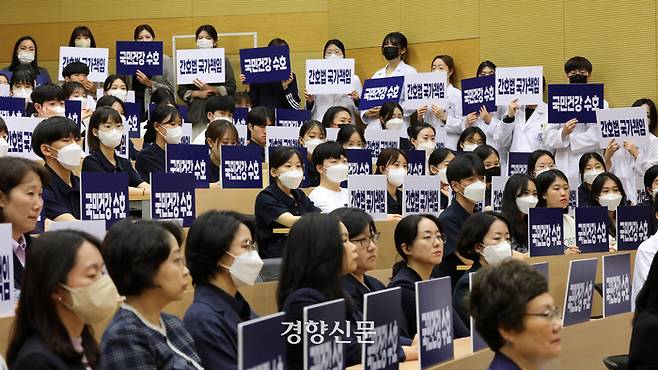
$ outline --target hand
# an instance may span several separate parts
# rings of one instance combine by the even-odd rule
[[[471,127],[474,125],[478,118],[478,113],[476,112],[471,112],[466,116],[464,121],[465,125],[466,128]]]
[[[353,101],[357,101],[360,100],[360,96],[356,90],[354,90],[350,95]]]
[[[432,111],[435,116],[440,120],[444,122],[447,121],[447,114],[445,110],[438,106],[433,104],[432,107]]]
[[[516,99],[511,102],[510,103],[507,110],[507,117],[511,118],[515,117],[517,111],[519,107],[518,100],[519,99]]]
[[[612,157],[616,151],[620,148],[619,144],[616,143],[614,139],[611,139],[608,143],[604,153],[604,160],[606,168],[606,169],[610,170],[612,166]]]
[[[565,255],[570,254],[581,254],[581,252],[579,248],[575,245],[574,245],[567,247],[567,248],[564,253]]]
[[[241,82],[245,88],[247,92],[250,90],[250,84],[246,83],[246,76],[244,74],[240,74],[239,77]]]
[[[293,75],[291,71],[289,79],[287,80],[282,81],[282,86],[285,91],[289,86],[291,82],[292,84],[293,79]]]
[[[93,82],[89,81],[90,80],[85,80],[82,84],[86,91],[95,93],[96,92],[96,88]]]
[[[307,89],[304,89],[304,93],[305,99],[307,102],[314,102],[314,95],[311,95],[307,93]]]
[[[201,80],[199,79],[195,79],[193,82],[194,84],[199,90],[204,91],[209,91],[213,93],[215,92],[215,88],[214,87],[207,84]]]
[[[625,149],[631,154],[634,159],[638,159],[637,158],[639,154],[639,150],[638,146],[634,144],[634,143],[626,139],[623,143],[624,149]]]
[[[388,214],[388,220],[398,220],[398,221],[402,219],[403,218],[402,215],[396,214]]]
[[[378,117],[381,106],[377,106],[370,109],[366,112],[366,116],[370,118],[374,118]]]
[[[151,88],[153,84],[153,82],[142,72],[138,70],[137,69],[136,74],[137,78],[140,83],[145,86]]]
[[[566,122],[562,129],[562,138],[565,139],[573,132],[578,122],[578,120],[574,118]]]
[[[208,90],[198,90],[196,91],[192,91],[191,96],[194,98],[207,99],[209,95],[212,95],[212,92]]]
[[[479,114],[480,112],[480,116],[486,124],[490,124],[492,120],[492,116],[491,115],[488,111],[485,106],[482,106],[480,109]]]
[[[424,116],[428,109],[428,106],[426,105],[422,105],[424,106],[419,107],[416,112],[417,114],[417,118],[419,122],[423,122],[424,120]]]

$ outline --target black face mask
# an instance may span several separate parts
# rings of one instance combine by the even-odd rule
[[[383,49],[382,53],[385,58],[390,61],[398,57],[399,56],[399,52],[398,47],[394,46],[385,46]]]
[[[501,168],[499,167],[492,167],[490,168],[485,170],[486,181],[491,183],[493,175],[494,176],[500,176],[501,174]]]
[[[573,75],[569,76],[569,79],[570,83],[587,83],[587,76],[578,74]]]

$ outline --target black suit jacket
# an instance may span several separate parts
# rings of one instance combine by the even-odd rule
[[[22,346],[12,366],[12,370],[85,370],[85,366],[81,362],[75,363],[68,363],[58,356],[52,353],[47,347],[44,341],[38,335],[33,335]]]
[[[21,288],[24,269],[23,265],[21,263],[15,253],[13,253],[14,275],[14,289],[20,290]],[[27,259],[27,251],[31,243],[31,236],[28,234],[23,234],[26,242],[26,261]]]
[[[652,314],[645,311],[639,314],[639,316],[634,320],[632,334],[630,344],[628,370],[641,370],[658,369],[658,351],[655,350],[658,346],[658,315]]]

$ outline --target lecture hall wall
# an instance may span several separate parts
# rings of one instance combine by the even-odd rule
[[[265,46],[272,37],[287,39],[291,47],[293,68],[303,89],[304,59],[321,58],[325,40],[338,37],[346,44],[348,57],[356,58],[357,73],[363,81],[385,64],[379,49],[384,34],[393,31],[402,31],[410,41],[408,61],[420,71],[428,71],[433,57],[438,54],[451,54],[456,60],[459,78],[472,77],[479,62],[488,58],[500,66],[544,65],[547,83],[564,83],[563,62],[573,55],[584,55],[594,63],[592,81],[605,82],[607,99],[612,106],[628,106],[638,97],[656,98],[658,94],[658,50],[656,44],[658,16],[656,0],[374,0],[317,0],[305,1],[283,0],[171,0],[114,1],[110,0],[6,0],[0,10],[0,66],[8,65],[15,39],[28,33],[37,39],[40,63],[55,77],[59,46],[67,45],[71,30],[80,24],[92,28],[99,47],[108,47],[113,58],[115,40],[131,40],[134,26],[147,22],[155,29],[157,40],[164,40],[166,53],[171,55],[172,36],[193,34],[197,26],[206,23],[213,24],[220,33],[237,32],[258,32],[258,46]],[[253,46],[253,37],[225,37],[220,40],[236,70],[239,74],[238,49]],[[194,47],[192,39],[179,42],[179,48]],[[110,71],[114,71],[114,58],[110,59]]]

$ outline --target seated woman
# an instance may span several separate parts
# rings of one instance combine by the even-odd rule
[[[26,265],[26,254],[32,240],[30,234],[36,227],[44,204],[42,198],[42,191],[49,181],[49,175],[43,167],[32,161],[21,158],[8,156],[0,158],[0,223],[11,223],[13,259],[14,288],[18,290],[22,289],[23,272]]]
[[[129,195],[145,195],[150,194],[150,185],[144,181],[134,168],[128,159],[121,157],[116,154],[115,150],[121,143],[125,131],[122,118],[118,112],[112,108],[108,107],[99,107],[92,115],[89,123],[87,139],[87,143],[90,153],[83,161],[82,172],[124,172],[128,174]]]
[[[342,146],[336,142],[331,141],[319,145],[314,152],[312,158],[312,162],[320,176],[320,180],[319,184],[309,195],[309,199],[324,213],[329,213],[335,209],[348,206],[349,198],[347,189],[340,187],[340,184],[347,179],[349,170],[346,154]]]
[[[144,146],[137,156],[135,168],[146,182],[150,183],[150,175],[152,172],[161,173],[165,173],[165,149],[167,144],[178,144],[183,136],[182,121],[179,111],[174,107],[166,105],[160,105],[153,112],[146,126],[146,132],[144,136],[144,143],[151,143],[151,145]]]
[[[592,206],[599,206],[606,207],[608,211],[608,217],[606,221],[609,238],[609,245],[610,251],[617,251],[616,213],[617,207],[628,205],[629,203],[621,181],[617,176],[609,172],[604,172],[596,177],[591,186]]]
[[[387,179],[387,213],[394,219],[401,219],[402,211],[402,192],[399,188],[403,185],[405,177],[408,171],[408,158],[404,151],[397,148],[386,148],[381,151],[377,159],[375,175],[386,175]]]
[[[327,132],[324,126],[318,121],[310,120],[301,125],[299,132],[299,136],[298,143],[306,149],[307,153],[307,163],[312,163],[313,161],[312,156],[315,148],[326,141]],[[315,165],[305,166],[305,178],[304,187],[315,187],[319,185],[321,180]]]
[[[344,149],[365,149],[367,143],[365,139],[363,130],[355,125],[342,125],[339,129],[336,140],[338,143],[342,145]]]
[[[208,211],[194,220],[187,236],[185,255],[195,289],[193,302],[185,313],[184,322],[193,339],[204,366],[209,369],[238,369],[238,340],[237,328],[239,323],[258,317],[238,291],[238,286],[253,285],[261,269],[263,263],[257,253],[254,241],[254,225],[246,216],[233,212]]]
[[[474,276],[472,290],[470,294],[470,312],[474,319],[475,328],[496,355],[488,369],[542,369],[549,360],[558,357],[561,351],[560,332],[562,327],[558,308],[548,290],[548,284],[544,276],[528,265],[519,261],[509,260],[498,265],[484,268]]]
[[[402,260],[393,266],[393,277],[388,287],[401,287],[401,294],[403,317],[399,327],[401,335],[408,338],[413,338],[417,333],[415,282],[429,280],[433,268],[441,263],[443,252],[444,237],[440,230],[438,220],[434,215],[425,215],[411,215],[404,218],[396,225],[394,236],[396,249]],[[468,330],[463,321],[453,312],[453,338],[459,338],[469,336]]]
[[[448,165],[453,158],[455,158],[455,153],[451,149],[445,148],[441,148],[433,151],[428,159],[428,171],[430,175],[438,175],[440,180],[440,189],[441,193],[440,208],[445,210],[448,206],[448,198],[450,195],[450,186],[447,177],[447,169]]]
[[[332,106],[324,114],[322,119],[322,123],[325,128],[339,128],[345,125],[352,125],[352,115],[349,109],[343,106]]]
[[[262,258],[274,258],[282,256],[286,238],[286,234],[275,233],[273,229],[291,227],[304,214],[320,211],[299,187],[303,178],[303,161],[301,156],[295,148],[286,146],[273,149],[269,157],[270,173],[272,179],[269,186],[261,191],[255,199],[255,216],[256,228],[258,236],[259,252]]]
[[[436,132],[435,128],[431,125],[426,123],[418,123],[410,126],[407,131],[412,149],[425,151],[427,157],[435,150],[436,146]]]
[[[128,80],[126,76],[116,74],[112,74],[107,77],[103,84],[104,95],[108,95],[113,96],[125,103],[127,102],[127,98],[129,87]]]
[[[550,169],[555,168],[555,158],[553,154],[549,151],[543,150],[536,150],[529,155],[528,161],[527,174],[535,178],[541,173]]]
[[[528,218],[529,210],[535,207],[538,203],[536,182],[534,178],[526,174],[516,174],[509,177],[506,184],[503,192],[501,213],[507,218],[510,224],[510,232],[512,249],[522,253],[528,253]]]
[[[457,149],[456,149],[458,153],[467,152],[472,152],[481,145],[487,144],[487,138],[484,132],[479,127],[475,126],[471,126],[463,130],[457,142]]]
[[[585,207],[592,206],[591,184],[598,175],[607,171],[604,159],[598,153],[590,152],[591,153],[586,153],[581,156],[579,162],[579,171],[581,180],[581,184],[578,189],[578,207]]]
[[[65,230],[44,233],[34,240],[29,251],[29,263],[25,269],[23,288],[21,292],[11,333],[7,353],[8,362],[11,369],[96,369],[99,359],[99,350],[91,325],[100,323],[114,312],[119,300],[117,290],[109,276],[104,273],[104,264],[100,249],[100,241],[88,234],[80,231]]]
[[[205,131],[205,140],[210,152],[210,166],[208,170],[209,176],[209,180],[211,184],[219,184],[221,176],[220,174],[221,158],[221,146],[234,146],[238,144],[239,139],[239,135],[237,130],[233,123],[223,119],[219,119],[211,122]]]
[[[483,162],[485,169],[485,182],[487,186],[487,189],[485,197],[485,205],[491,206],[491,186],[493,177],[500,176],[501,174],[501,159],[498,151],[494,147],[487,144],[484,144],[479,146],[473,151]]]
[[[580,254],[580,251],[576,244],[576,231],[575,220],[568,214],[570,194],[570,190],[567,177],[560,170],[552,169],[542,173],[536,178],[538,202],[536,207],[557,208],[563,209],[563,232],[565,248],[565,254]]]
[[[164,307],[172,302],[181,300],[188,285],[189,273],[185,265],[181,249],[183,238],[182,230],[174,223],[166,222],[124,220],[114,225],[107,234],[101,247],[109,275],[113,279],[120,294],[127,298],[115,314],[102,336],[101,349],[100,368],[108,370],[121,370],[138,368],[161,369],[202,370],[201,361],[196,351],[193,340],[180,319],[172,315],[163,313]]]

